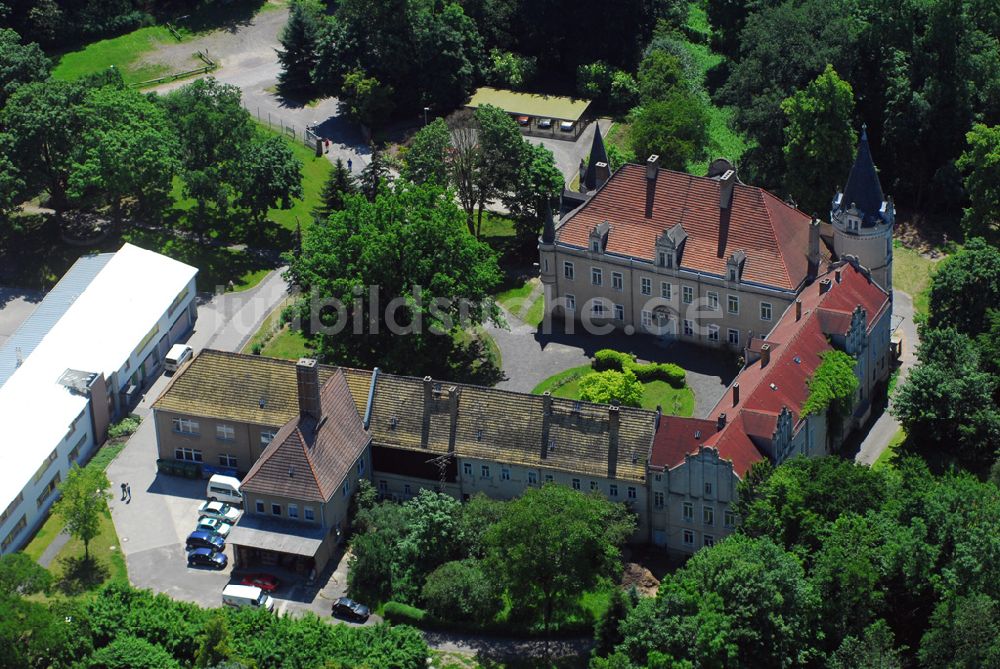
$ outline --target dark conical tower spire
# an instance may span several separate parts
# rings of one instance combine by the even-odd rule
[[[867,136],[866,126],[863,125],[856,159],[851,169],[841,202],[841,208],[846,209],[853,204],[862,212],[866,223],[878,218],[882,204],[885,199],[871,153]]]
[[[550,244],[554,243],[555,233],[555,224],[553,214],[551,197],[546,199],[547,204],[541,242],[544,244]]]
[[[590,153],[587,169],[584,182],[588,190],[595,190],[599,185],[597,182],[597,163],[602,162],[609,165],[608,158],[600,128],[599,122],[595,121],[595,132]]]

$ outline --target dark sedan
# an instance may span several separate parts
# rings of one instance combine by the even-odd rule
[[[332,608],[333,615],[342,618],[354,621],[354,622],[363,623],[369,618],[370,614],[369,608],[346,597],[341,597],[334,602]]]
[[[194,531],[186,538],[186,549],[190,551],[191,549],[202,548],[222,552],[225,548],[225,540],[221,537],[214,533],[205,531]]]
[[[206,566],[218,569],[222,569],[226,567],[228,560],[227,556],[222,553],[205,548],[198,548],[189,552],[187,558],[189,566]]]

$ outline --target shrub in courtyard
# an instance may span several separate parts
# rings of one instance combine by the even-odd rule
[[[438,618],[456,621],[474,621],[480,623],[489,623],[499,610],[500,598],[477,560],[459,560],[445,563],[429,574],[423,587],[422,594],[426,609]]]
[[[620,405],[636,407],[641,406],[643,391],[642,385],[631,370],[627,369],[622,372],[611,370],[589,374],[580,380],[580,398],[585,401],[607,404],[617,401]]]

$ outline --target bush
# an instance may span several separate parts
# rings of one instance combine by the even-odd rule
[[[487,623],[493,619],[499,610],[500,599],[477,560],[462,560],[445,563],[429,574],[423,587],[422,594],[427,610],[436,617],[448,620]]]
[[[599,372],[611,370],[622,372],[627,366],[631,366],[634,362],[634,357],[628,354],[609,349],[603,349],[596,352],[592,366],[595,371]]]
[[[390,601],[385,603],[383,610],[383,615],[384,619],[394,624],[408,624],[416,626],[420,625],[427,617],[427,613],[422,609],[395,601]]]
[[[134,415],[129,415],[108,428],[108,439],[115,439],[129,436],[137,430],[141,422],[140,418]]]
[[[611,371],[622,372],[626,370],[631,371],[639,382],[648,382],[658,380],[663,381],[675,388],[681,388],[685,386],[686,380],[686,371],[676,364],[668,363],[657,363],[637,364],[633,355],[608,349],[603,349],[596,352],[592,366],[596,372]]]
[[[641,406],[643,391],[642,385],[630,369],[626,369],[622,372],[611,370],[589,374],[582,379],[579,384],[581,400],[603,404],[610,404],[617,401],[620,405],[636,407]]]
[[[516,90],[521,90],[534,78],[537,71],[537,60],[532,57],[524,57],[507,51],[503,51],[495,48],[490,50],[484,69],[484,73],[487,80],[491,85]]]

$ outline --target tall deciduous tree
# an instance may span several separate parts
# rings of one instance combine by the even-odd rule
[[[302,164],[294,155],[283,137],[271,135],[262,135],[253,140],[240,160],[236,186],[238,192],[236,203],[248,209],[254,222],[261,223],[269,209],[277,206],[285,210],[292,206],[292,198],[302,198]]]
[[[546,147],[522,140],[521,149],[522,156],[518,161],[513,189],[501,198],[506,208],[514,218],[514,227],[519,244],[526,250],[534,249],[553,200],[561,191],[564,185],[564,179],[556,166],[552,152]]]
[[[850,84],[840,78],[831,65],[827,64],[825,71],[804,88],[782,101],[781,108],[786,117],[784,154],[786,162],[786,186],[803,211],[819,217],[829,206],[830,196],[848,173],[852,162],[857,137],[853,129],[854,97]]]
[[[28,595],[48,591],[52,580],[51,574],[23,551],[0,556],[0,591],[20,595]]]
[[[635,154],[641,158],[656,154],[660,156],[661,165],[669,169],[684,171],[688,163],[703,158],[706,154],[708,138],[708,118],[704,103],[701,98],[685,90],[677,90],[666,98],[646,104],[633,110],[630,141]]]
[[[966,135],[967,147],[957,161],[957,168],[965,173],[964,184],[970,206],[964,210],[963,226],[967,234],[989,234],[1000,218],[1000,126],[988,126],[976,123]]]
[[[620,546],[634,532],[635,520],[624,508],[593,495],[586,495],[561,485],[547,484],[540,488],[530,488],[520,497],[510,503],[499,521],[488,529],[485,537],[488,568],[511,599],[516,610],[538,614],[546,633],[556,612],[601,578],[614,577],[621,566]]]
[[[952,326],[960,332],[973,336],[985,331],[988,327],[987,311],[1000,303],[1000,250],[979,237],[968,240],[964,248],[942,262],[932,279],[930,293],[928,325],[934,328]]]
[[[444,119],[438,118],[414,134],[410,145],[405,154],[402,176],[414,183],[423,183],[431,181],[443,186],[448,183],[448,160],[451,147],[451,134]]]
[[[68,473],[66,478],[58,487],[61,496],[54,506],[55,513],[61,516],[70,535],[83,541],[85,550],[85,559],[89,560],[89,543],[100,531],[100,517],[107,508],[107,499],[111,498],[107,491],[110,483],[103,470],[92,467],[82,469],[74,464]]]
[[[484,105],[476,109],[475,116],[478,126],[479,160],[479,177],[480,181],[476,231],[476,237],[480,235],[484,208],[490,201],[500,198],[514,190],[525,142],[513,118],[503,110],[491,105]]]
[[[44,80],[48,77],[51,65],[41,48],[36,43],[22,44],[20,36],[13,30],[6,28],[0,28],[0,110],[6,104],[7,100],[17,87],[25,83]]]
[[[317,60],[317,44],[320,33],[320,25],[318,16],[312,6],[300,0],[296,0],[291,7],[288,21],[279,38],[282,48],[276,52],[282,68],[278,76],[279,88],[284,96],[300,99],[311,98],[314,90],[312,76]]]

